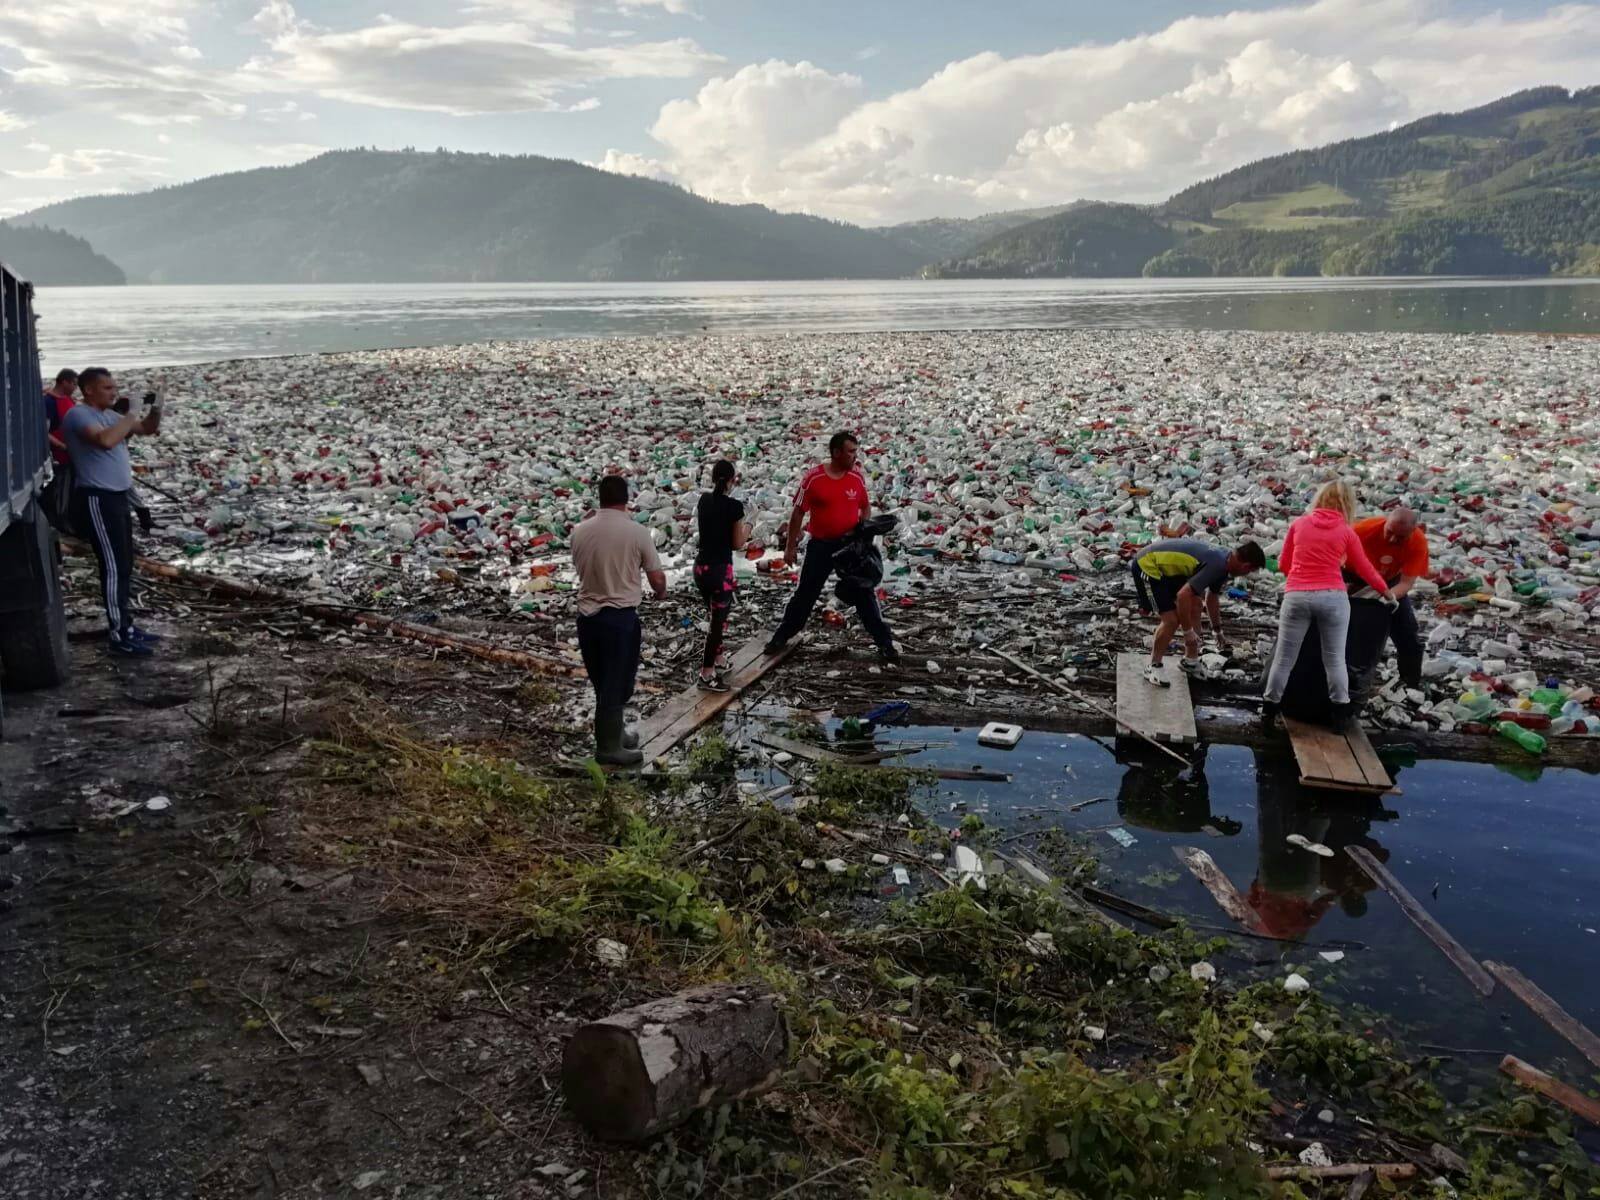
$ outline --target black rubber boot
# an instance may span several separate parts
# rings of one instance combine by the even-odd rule
[[[624,723],[622,711],[597,712],[595,719],[596,761],[602,765],[619,766],[638,766],[644,761],[641,751],[624,747],[622,743]]]
[[[621,738],[621,744],[624,749],[630,750],[639,749],[640,741],[637,727],[629,727],[625,726]]]
[[[1332,728],[1343,733],[1359,729],[1357,706],[1351,703],[1334,703],[1332,707]]]
[[[1264,701],[1261,710],[1261,723],[1263,730],[1270,733],[1275,730],[1280,711],[1280,704],[1270,701]]]

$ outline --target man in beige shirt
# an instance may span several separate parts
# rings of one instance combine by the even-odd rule
[[[578,524],[572,535],[571,554],[580,582],[577,625],[580,651],[596,695],[595,735],[597,763],[630,767],[643,761],[636,744],[624,745],[624,710],[634,690],[642,644],[642,629],[636,609],[642,600],[641,573],[647,577],[657,601],[666,598],[666,578],[648,529],[631,518],[627,510],[628,486],[623,476],[603,476],[598,487],[599,510]]]

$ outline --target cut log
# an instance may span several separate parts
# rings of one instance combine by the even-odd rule
[[[637,1142],[677,1125],[698,1110],[765,1092],[777,1083],[788,1055],[789,1033],[775,995],[754,985],[714,985],[690,990],[625,1010],[580,1028],[566,1045],[563,1062],[563,1087],[566,1100],[582,1124],[594,1135],[612,1141]]]
[[[1508,1054],[1501,1063],[1500,1070],[1521,1085],[1537,1092],[1594,1125],[1600,1126],[1600,1102],[1584,1094],[1514,1056]]]

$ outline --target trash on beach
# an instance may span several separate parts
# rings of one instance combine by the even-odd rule
[[[1301,994],[1311,990],[1311,983],[1298,973],[1290,973],[1284,980],[1283,989],[1291,994]]]
[[[1137,844],[1137,839],[1125,828],[1119,826],[1106,830],[1107,834],[1122,847],[1127,848]]]
[[[979,890],[987,890],[988,885],[985,876],[985,868],[979,855],[968,846],[958,844],[954,849],[955,866],[958,873],[958,882],[961,887],[973,882]]]

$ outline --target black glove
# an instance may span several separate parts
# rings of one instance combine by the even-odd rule
[[[150,509],[143,506],[136,506],[134,510],[141,532],[147,536],[151,533],[154,523]]]

